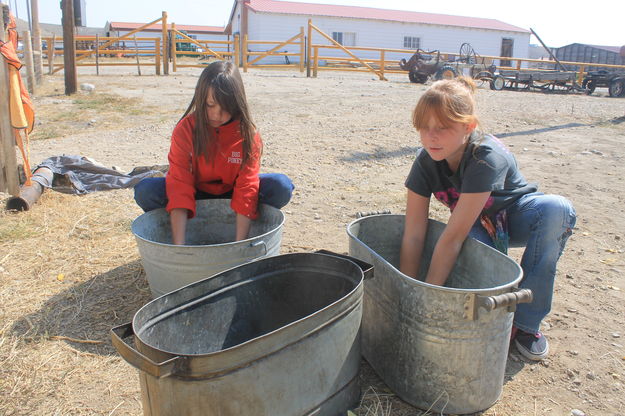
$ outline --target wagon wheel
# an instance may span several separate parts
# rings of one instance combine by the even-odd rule
[[[621,78],[619,79],[613,80],[610,84],[608,90],[610,96],[613,97],[621,97],[625,96],[625,78]]]
[[[594,92],[596,88],[596,84],[595,80],[586,78],[582,81],[582,88],[586,94],[590,95]]]
[[[462,62],[473,64],[477,63],[476,53],[472,47],[469,43],[463,43],[460,48],[459,55],[459,60]]]
[[[503,89],[505,85],[505,80],[503,76],[499,75],[495,75],[490,82],[490,89],[498,91]]]

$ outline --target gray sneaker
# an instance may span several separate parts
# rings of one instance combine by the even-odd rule
[[[535,361],[539,361],[547,357],[549,350],[549,345],[545,336],[539,331],[535,334],[525,332],[519,329],[516,333],[514,340],[518,351],[526,358]]]

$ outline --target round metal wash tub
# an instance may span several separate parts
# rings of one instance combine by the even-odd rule
[[[169,215],[164,208],[146,212],[133,221],[131,229],[136,239],[141,259],[153,297],[157,297],[186,285],[228,269],[250,261],[279,254],[285,215],[278,209],[268,205],[259,204],[259,218],[252,222],[249,239],[235,242],[235,223],[236,215],[230,207],[230,199],[208,199],[196,201],[196,216],[187,222],[185,246],[173,245]]]
[[[518,303],[531,301],[531,290],[515,290],[522,277],[521,267],[509,257],[473,239],[466,241],[445,287],[435,286],[410,278],[399,271],[399,256],[405,215],[376,215],[358,219],[348,225],[349,255],[374,265],[375,277],[365,282],[364,305],[362,331],[363,355],[390,388],[404,400],[422,409],[453,414],[474,413],[488,408],[498,400],[502,391],[514,306]],[[420,271],[420,280],[424,279],[435,244],[444,228],[444,224],[430,219]]]
[[[139,369],[143,407],[145,416],[168,415],[244,416],[337,415],[358,404],[360,392],[358,377],[360,358],[360,326],[362,314],[363,279],[372,273],[371,266],[332,255],[312,253],[299,253],[276,256],[244,264],[182,288],[151,301],[136,313],[133,322],[111,329],[113,345],[126,361]],[[124,339],[133,335],[136,349]]]

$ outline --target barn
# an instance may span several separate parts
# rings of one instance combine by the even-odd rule
[[[552,48],[552,52],[559,61],[580,62],[595,63],[621,65],[625,65],[625,46],[621,47],[617,46],[606,46],[582,44],[578,43],[574,43],[557,48]],[[603,69],[599,67],[587,67],[586,70],[590,70]],[[569,65],[567,69],[575,70],[577,67]]]
[[[242,37],[247,33],[249,40],[286,40],[300,32],[300,27],[306,27],[309,18],[313,24],[344,46],[356,46],[414,50],[418,48],[451,53],[457,53],[463,43],[468,42],[479,55],[504,56],[529,58],[530,31],[498,20],[482,18],[338,5],[301,3],[273,0],[235,0],[225,31],[232,35],[238,34]],[[358,56],[366,59],[379,57],[378,53],[361,51]],[[312,39],[312,43],[327,44],[327,40],[315,32]],[[345,52],[328,50],[323,53],[328,56],[342,56]],[[406,54],[388,53],[387,58],[391,60],[403,58]],[[249,45],[250,50],[262,50],[264,45]],[[283,49],[289,52],[297,52],[296,46],[292,45]],[[274,63],[281,59],[275,56]]]

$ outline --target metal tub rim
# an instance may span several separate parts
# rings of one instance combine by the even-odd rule
[[[136,229],[138,222],[145,221],[146,218],[151,215],[153,216],[165,210],[165,208],[161,208],[143,213],[133,220],[131,227],[132,234],[137,238],[147,243],[158,246],[169,247],[174,247],[177,249],[193,248],[212,247],[216,248],[231,245],[250,243],[250,240],[257,240],[274,233],[283,227],[286,219],[284,213],[279,209],[266,204],[259,204],[259,208],[272,210],[275,212],[279,213],[280,221],[271,229],[265,233],[237,241],[212,244],[191,244],[177,245],[169,243],[160,242],[148,239],[137,233]],[[230,201],[227,199],[210,199],[209,201]]]
[[[185,360],[202,360],[202,364],[211,359],[210,366],[203,365],[199,368],[191,369],[184,367],[183,374],[173,374],[187,378],[211,378],[258,358],[258,348],[263,351],[262,356],[270,356],[291,345],[301,341],[327,327],[351,313],[362,304],[364,288],[364,274],[359,266],[353,261],[322,253],[290,253],[277,256],[255,260],[223,271],[211,277],[187,285],[158,297],[146,304],[135,313],[131,322],[133,333],[142,346],[153,352],[170,355],[172,359]],[[137,321],[142,310],[155,303],[160,299],[191,288],[204,282],[232,272],[236,269],[253,268],[257,262],[276,261],[281,258],[309,257],[316,256],[333,257],[338,261],[348,261],[351,265],[352,272],[360,273],[358,280],[347,293],[322,308],[264,334],[250,339],[230,347],[210,352],[198,353],[180,353],[163,349],[155,346],[143,339]],[[251,279],[243,279],[238,285],[229,285],[224,288],[212,291],[214,294],[223,290],[233,290],[240,285],[248,283]],[[279,343],[273,340],[276,336],[287,339]],[[270,273],[263,273],[259,277],[265,276],[270,278]],[[316,323],[321,317],[322,323]]]
[[[482,294],[494,292],[499,292],[505,289],[518,286],[523,277],[522,269],[513,259],[506,255],[501,254],[506,257],[506,261],[513,264],[511,265],[518,270],[517,277],[508,283],[502,285],[485,288],[471,288],[467,289],[461,288],[453,288],[442,286],[434,285],[418,280],[406,275],[376,252],[356,236],[352,230],[358,223],[366,221],[369,219],[379,217],[405,217],[405,215],[399,214],[378,214],[359,218],[350,222],[347,226],[347,230],[348,236],[363,247],[367,251],[384,264],[394,269],[404,282],[412,286],[423,286],[429,289],[444,292],[459,294],[465,294],[469,293]],[[469,244],[477,244],[488,248],[495,251],[495,249],[477,240],[471,240]],[[429,219],[432,221],[442,224],[440,221]]]

